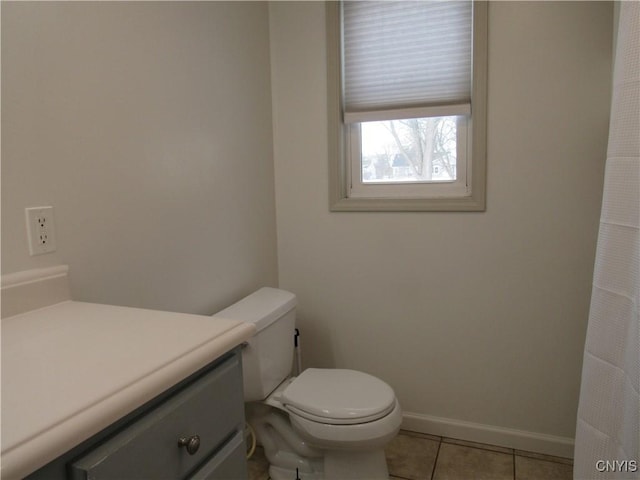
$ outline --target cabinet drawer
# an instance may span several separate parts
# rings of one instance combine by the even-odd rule
[[[201,467],[189,480],[240,480],[248,478],[248,474],[246,456],[246,450],[243,431],[238,431],[227,444]]]
[[[161,404],[82,457],[72,463],[70,468],[73,480],[139,479],[182,479],[208,457],[233,432],[238,429],[242,430],[244,419],[241,367],[237,354],[171,396]],[[192,456],[185,448],[178,445],[179,438],[199,435],[200,447]]]

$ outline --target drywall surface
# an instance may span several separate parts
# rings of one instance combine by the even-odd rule
[[[304,365],[352,368],[375,374],[393,386],[405,412],[570,439],[574,436],[582,354],[589,306],[607,140],[610,97],[612,10],[611,3],[541,2],[496,2],[489,5],[488,167],[487,210],[483,213],[329,213],[328,191],[325,29],[324,5],[315,2],[271,3],[270,12],[279,268],[280,286],[298,294]]]
[[[195,313],[214,312],[263,285],[277,284],[270,85],[268,7],[261,2],[2,2],[2,273],[7,273],[62,263],[69,264],[73,299]],[[58,251],[30,258],[27,248],[24,207],[54,205]]]

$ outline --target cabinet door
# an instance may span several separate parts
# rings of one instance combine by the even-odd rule
[[[246,450],[242,431],[238,431],[234,437],[202,467],[188,480],[246,480],[248,476],[246,456]]]
[[[244,422],[244,411],[240,362],[237,354],[174,394],[164,402],[70,465],[71,478],[75,480],[170,479],[174,480],[184,478],[211,455],[235,431],[242,429]],[[199,436],[199,448],[190,454],[184,446],[179,446],[179,439],[195,436]]]

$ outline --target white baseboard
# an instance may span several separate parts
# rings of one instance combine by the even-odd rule
[[[401,428],[405,430],[487,444],[567,458],[573,458],[574,444],[574,438],[556,436],[545,434],[475,423],[453,419],[406,412],[404,412]]]

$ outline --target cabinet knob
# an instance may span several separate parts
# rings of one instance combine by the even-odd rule
[[[185,447],[187,451],[190,455],[194,455],[198,450],[200,446],[200,438],[197,434],[189,437],[182,437],[178,439],[178,447]]]

